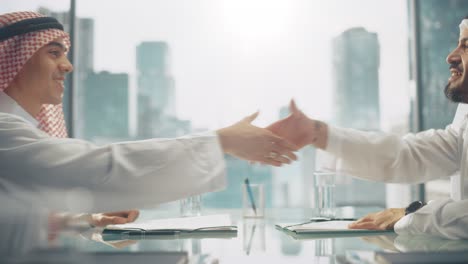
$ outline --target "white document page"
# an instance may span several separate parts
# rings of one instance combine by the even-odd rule
[[[224,214],[220,215],[213,215],[190,217],[175,218],[163,219],[158,219],[146,221],[130,223],[126,224],[112,225],[106,227],[106,229],[111,229],[115,230],[128,229],[156,230],[189,230],[201,229],[209,228],[209,230],[228,230],[232,229],[232,222],[228,214]]]
[[[322,222],[313,222],[302,224],[293,223],[287,224],[278,224],[277,226],[293,231],[300,230],[321,230],[325,231],[327,230],[334,231],[345,230],[349,230],[348,225],[355,221],[324,221]],[[354,230],[360,230],[358,229],[351,229]]]

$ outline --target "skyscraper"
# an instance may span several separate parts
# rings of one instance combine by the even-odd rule
[[[334,101],[336,123],[341,126],[350,127],[367,130],[378,130],[380,126],[379,87],[379,54],[380,50],[377,35],[376,33],[369,32],[361,27],[349,29],[333,39],[333,72],[333,79],[335,102]]]
[[[117,74],[106,72],[90,73],[86,79],[83,94],[85,108],[84,109],[84,138],[97,142],[105,142],[118,141],[128,139],[129,123],[128,94],[129,96],[129,81],[128,74],[123,73]]]
[[[368,31],[361,27],[348,29],[338,36],[333,39],[333,67],[334,97],[335,117],[337,125],[345,127],[349,127],[364,130],[380,130],[379,78],[380,54],[380,48],[377,34]],[[383,206],[385,203],[385,184],[366,181],[355,179],[350,179],[351,175],[343,175],[339,177],[336,188],[336,202],[338,206],[349,205],[366,205]]]
[[[163,42],[143,42],[136,48],[137,82],[138,90],[137,94],[138,124],[138,136],[145,137],[164,136],[159,133],[160,129],[159,125],[164,116],[175,116],[174,79],[168,74],[169,49],[167,43]]]
[[[88,106],[86,105],[84,91],[93,87],[86,87],[87,82],[89,85],[88,79],[94,72],[94,20],[89,18],[78,18],[76,23],[77,27],[76,32],[76,43],[74,53],[80,55],[75,57],[74,62],[75,76],[74,80],[75,104],[75,110],[77,118],[75,120],[75,124],[74,128],[75,136],[80,138],[84,136],[85,124],[89,122],[79,117],[80,113],[83,113]]]

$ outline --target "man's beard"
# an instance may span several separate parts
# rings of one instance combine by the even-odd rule
[[[445,96],[451,101],[456,103],[460,103],[461,102],[466,103],[464,99],[464,95],[463,94],[460,90],[461,90],[460,87],[456,87],[450,88],[450,83],[448,83],[445,88],[444,91]]]

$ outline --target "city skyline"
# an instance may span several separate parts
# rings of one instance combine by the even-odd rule
[[[333,89],[333,81],[339,74],[332,63],[334,55],[344,57],[348,55],[334,52],[332,41],[350,28],[361,27],[382,37],[382,60],[389,59],[389,53],[383,53],[389,41],[388,32],[376,25],[376,21],[351,24],[331,25],[331,29],[317,28],[327,23],[308,20],[310,15],[303,14],[298,19],[291,17],[281,17],[278,22],[269,17],[271,24],[251,21],[253,29],[246,28],[247,23],[238,24],[233,16],[217,17],[223,26],[227,26],[234,32],[228,32],[198,19],[206,19],[215,13],[195,12],[183,15],[186,24],[189,20],[195,24],[187,28],[171,25],[171,18],[166,17],[171,30],[155,27],[159,38],[151,38],[155,34],[148,32],[135,39],[131,35],[142,28],[132,28],[115,18],[117,12],[104,16],[88,16],[78,8],[77,19],[87,23],[78,23],[77,34],[83,35],[74,42],[76,47],[87,55],[82,65],[92,65],[77,70],[78,75],[86,76],[87,68],[96,72],[106,71],[110,76],[99,76],[100,80],[111,77],[115,72],[128,74],[129,85],[128,89],[130,118],[139,119],[136,108],[142,105],[139,97],[140,89],[154,93],[161,104],[153,109],[163,111],[169,90],[176,91],[173,99],[177,98],[177,109],[173,118],[158,118],[147,123],[153,124],[141,138],[165,136],[154,128],[167,127],[170,133],[178,126],[179,116],[184,118],[179,106],[187,99],[196,104],[189,109],[192,117],[185,119],[194,124],[193,129],[203,128],[198,111],[206,107],[217,108],[208,112],[219,119],[217,126],[215,121],[205,127],[211,129],[232,123],[243,117],[242,111],[256,104],[270,107],[270,112],[263,111],[261,123],[266,124],[278,119],[278,110],[282,109],[281,117],[287,112],[284,108],[288,101],[287,94],[302,94],[296,97],[298,103],[307,114],[312,115],[307,99],[318,105],[319,118],[333,119],[333,96],[341,92]],[[269,186],[270,197],[267,203],[271,206],[302,207],[313,207],[313,182],[311,175],[315,169],[315,150],[303,150],[300,155],[302,161],[281,169],[252,170],[243,162],[227,157],[229,188],[220,193],[206,195],[205,202],[210,206],[226,206],[225,201],[239,196],[239,176],[248,174]],[[363,203],[362,199],[352,193],[366,193],[374,198],[374,205],[384,203],[384,191],[372,184],[353,181],[352,185],[344,185],[337,202],[351,203]],[[144,43],[164,43],[166,51],[172,51],[168,60],[164,53],[160,64],[146,52],[138,60],[138,48]],[[155,78],[160,80],[167,79],[161,73],[169,73],[168,79],[176,80],[177,86],[175,90],[163,85],[158,88],[151,85],[145,88],[141,84],[142,76],[150,84]],[[142,69],[137,62],[143,59],[165,66],[155,71]],[[292,24],[283,29],[284,23],[298,22],[302,19],[310,28],[302,30],[302,36]],[[388,94],[385,89],[389,84],[383,81],[377,83],[375,89]],[[408,115],[403,105],[399,123],[406,123]],[[201,73],[194,79],[194,87],[185,85],[195,72]],[[391,79],[404,83],[404,67],[400,67],[400,77]],[[99,57],[105,53],[112,55],[104,65]],[[128,49],[114,49],[125,42],[133,46]],[[285,13],[274,4],[273,13],[280,15]],[[110,105],[103,114],[109,113],[107,119],[112,120],[112,110]],[[105,143],[122,139],[117,136],[97,143]],[[408,36],[399,34],[399,41],[406,42]],[[93,32],[94,36],[82,39],[85,33]],[[104,37],[105,50],[98,51]],[[81,30],[80,25],[88,25],[88,30]],[[142,14],[142,24],[149,25]],[[300,84],[300,91],[295,89],[294,84]],[[381,97],[369,99],[381,102]],[[382,71],[390,65],[383,63]],[[252,97],[239,98],[251,93]],[[272,27],[281,28],[277,33]],[[393,83],[392,92],[398,87]],[[247,32],[235,30],[241,27]],[[407,67],[407,61],[399,61]],[[390,100],[382,100],[384,106]],[[398,88],[405,90],[405,84]],[[133,132],[129,137],[135,140]],[[355,59],[361,61],[366,56]],[[237,115],[236,120],[229,115]],[[396,71],[391,69],[394,78]],[[102,32],[103,24],[107,30]],[[179,73],[185,68],[184,74]],[[289,11],[299,11],[285,8]],[[255,30],[259,35],[253,34]]]
[[[171,49],[170,75],[177,83],[173,117],[163,119],[172,129],[181,119],[196,131],[214,129],[231,124],[257,109],[261,110],[261,115],[253,124],[265,125],[276,120],[279,109],[284,109],[290,98],[294,98],[307,115],[331,121],[336,103],[332,99],[341,92],[333,90],[333,80],[337,74],[332,65],[332,40],[349,29],[361,27],[378,35],[380,47],[380,63],[378,77],[379,116],[382,130],[403,134],[408,132],[408,120],[415,93],[414,76],[409,76],[414,64],[414,55],[408,53],[408,45],[412,50],[413,36],[407,32],[412,27],[407,18],[409,1],[358,0],[352,1],[268,0],[228,0],[170,1],[156,0],[149,3],[143,0],[125,1],[103,1],[78,0],[77,7],[78,24],[88,25],[74,44],[84,56],[84,68],[75,60],[76,76],[79,80],[89,72],[99,75],[97,80],[114,76],[128,83],[128,87],[120,86],[121,91],[128,89],[130,119],[137,116],[137,75],[135,48],[144,41],[166,42]],[[423,1],[418,15],[420,26],[420,67],[424,91],[420,91],[422,128],[441,127],[450,122],[455,106],[444,99],[442,91],[449,73],[444,60],[449,50],[455,47],[459,22],[465,1]],[[3,0],[0,9],[1,13],[19,10],[36,10],[42,5],[57,13],[69,11],[70,1],[42,0]],[[284,172],[297,174],[298,166]],[[278,185],[287,193],[292,186]],[[297,195],[303,202],[310,198]],[[299,200],[293,198],[287,202],[293,204]],[[75,128],[82,129],[79,123],[74,122]],[[77,94],[74,99],[80,101],[81,95]],[[89,37],[89,32],[95,32],[95,37]],[[361,183],[362,188],[374,188]],[[110,110],[107,116],[116,116]],[[443,12],[439,10],[450,10],[455,12]]]
[[[129,74],[131,97],[136,91],[136,80],[134,47],[142,41],[166,41],[171,48],[172,54],[171,73],[177,81],[176,98],[176,113],[179,118],[191,121],[195,129],[214,129],[231,124],[257,110],[262,111],[254,124],[265,125],[275,120],[278,109],[287,104],[290,98],[295,98],[302,109],[309,115],[330,121],[333,107],[332,92],[331,40],[349,27],[361,26],[379,34],[382,44],[382,60],[380,81],[383,128],[388,129],[396,123],[406,122],[410,103],[395,110],[390,106],[402,101],[409,101],[406,1],[358,1],[360,6],[366,5],[370,11],[385,8],[383,16],[357,8],[352,12],[347,12],[357,2],[339,1],[316,2],[312,1],[217,1],[203,0],[195,2],[187,1],[154,1],[150,4],[137,0],[130,2],[123,1],[111,2],[105,0],[96,2],[82,0],[77,2],[77,17],[95,19],[95,71],[124,72]],[[2,8],[8,11],[9,4],[16,7],[46,4],[67,10],[67,5],[45,0],[31,2],[25,1],[19,4],[12,0],[7,0]],[[112,12],[105,11],[110,3],[114,7]],[[130,105],[130,111],[136,112],[136,105]],[[331,18],[324,14],[335,14]],[[395,20],[396,16],[404,19]]]

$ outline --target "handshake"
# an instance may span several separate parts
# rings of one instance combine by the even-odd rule
[[[269,165],[278,166],[290,163],[298,157],[293,153],[306,145],[311,145],[322,149],[326,148],[328,131],[328,126],[324,123],[320,121],[311,119],[298,109],[294,101],[292,99],[290,105],[290,115],[283,119],[276,121],[265,128],[261,128],[250,124],[258,116],[257,112],[230,126],[220,129],[216,131],[219,138],[222,150],[226,153],[242,159]]]
[[[318,148],[324,149],[326,147],[328,127],[325,123],[308,118],[303,112],[298,109],[294,101],[290,102],[290,115],[283,119],[277,121],[265,128],[261,128],[250,124],[258,116],[258,112],[253,114],[234,124],[216,131],[223,152],[251,162],[279,166],[290,163],[297,158],[294,152],[307,145],[312,145]],[[71,215],[63,214],[51,214],[49,217],[49,225],[57,227],[50,230],[60,230],[80,221],[93,226],[105,226],[111,224],[122,224],[132,222],[138,217],[139,210],[127,210],[129,211],[112,212],[108,213]],[[53,232],[48,235],[51,240],[56,236]]]

